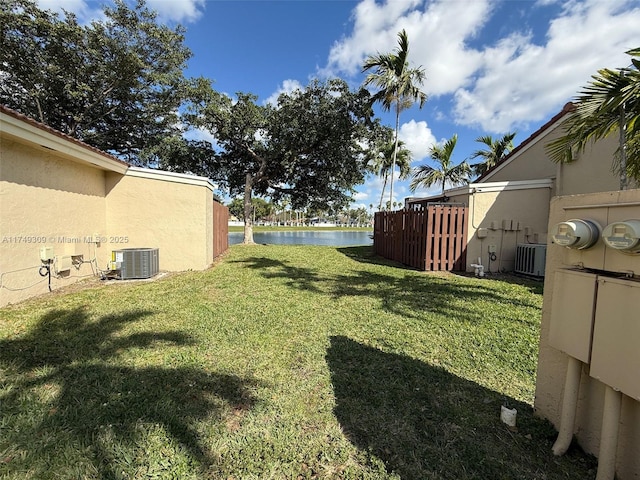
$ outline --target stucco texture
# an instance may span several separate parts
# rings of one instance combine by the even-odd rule
[[[106,221],[109,237],[106,246],[109,251],[124,248],[159,248],[160,269],[173,271],[205,268],[213,262],[212,242],[212,194],[208,189],[192,185],[162,180],[112,174],[108,174],[106,204],[107,210]]]
[[[105,231],[105,178],[104,171],[60,158],[61,157],[3,138],[2,145],[2,162],[0,170],[0,240],[0,270],[2,277],[0,292],[0,306],[48,291],[48,279],[39,275],[40,259],[40,246],[52,247],[54,256],[77,256],[77,260],[89,261],[96,256],[96,246],[84,240],[95,232]],[[76,266],[51,279],[51,288],[58,288],[93,273],[90,264],[76,262]]]

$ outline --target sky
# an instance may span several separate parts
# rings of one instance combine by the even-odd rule
[[[397,34],[404,28],[408,35],[410,68],[423,67],[427,78],[421,88],[429,97],[421,110],[417,105],[401,113],[399,137],[412,153],[412,166],[434,163],[428,157],[429,148],[458,134],[458,142],[452,157],[457,164],[485,146],[475,140],[488,134],[496,138],[514,130],[516,147],[569,103],[600,69],[628,67],[631,58],[623,52],[640,46],[640,1],[636,0],[230,0],[147,0],[147,5],[158,12],[159,20],[173,27],[178,23],[186,28],[186,44],[193,54],[185,74],[189,77],[210,77],[216,90],[232,96],[238,92],[254,93],[260,103],[273,102],[279,94],[306,86],[312,79],[343,78],[355,89],[363,84],[362,64],[369,55],[392,53],[397,47]],[[102,2],[90,0],[38,0],[40,8],[64,8],[77,14],[81,22],[100,17]],[[378,206],[383,180],[371,175],[363,185],[357,186],[352,208]],[[406,196],[424,196],[439,192],[439,187],[410,191],[408,180],[394,181],[394,202],[402,202]],[[394,115],[375,108],[376,113],[390,128],[395,125]]]

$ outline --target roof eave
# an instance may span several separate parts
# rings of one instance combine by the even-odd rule
[[[8,138],[23,144],[28,144],[44,150],[48,150],[70,160],[104,170],[124,174],[130,168],[128,164],[108,154],[83,143],[51,128],[5,107],[1,107],[0,112],[0,135],[4,138]]]

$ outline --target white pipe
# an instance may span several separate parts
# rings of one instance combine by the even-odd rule
[[[604,405],[598,464],[596,480],[613,480],[615,476],[616,456],[621,406],[622,394],[609,386],[606,386],[605,391]]]
[[[552,448],[554,455],[559,456],[565,454],[571,443],[573,437],[580,381],[582,366],[582,361],[569,356],[568,360],[560,422],[559,434]]]
[[[481,263],[481,257],[478,257],[478,263],[476,264],[471,264],[469,265],[475,269],[475,275],[480,277],[484,277],[484,267]]]

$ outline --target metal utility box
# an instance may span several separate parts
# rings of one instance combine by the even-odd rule
[[[112,261],[116,262],[119,266],[120,274],[120,279],[140,279],[149,278],[155,275],[159,272],[159,248],[129,248],[127,249],[117,250],[112,252]]]
[[[52,246],[41,246],[40,249],[40,260],[43,262],[48,262],[53,260],[54,258],[54,250]]]
[[[595,320],[590,375],[604,383],[640,402],[640,283],[636,281],[616,278],[598,277],[598,298],[595,314]]]
[[[72,257],[69,255],[59,255],[54,257],[54,264],[56,273],[65,272],[70,270],[72,266]]]
[[[590,363],[597,281],[597,276],[594,274],[569,270],[559,270],[555,272],[550,322],[549,341],[550,345],[585,363]]]

